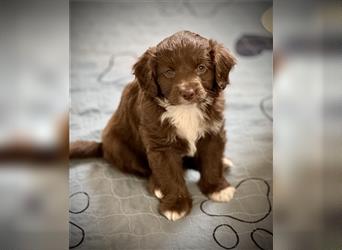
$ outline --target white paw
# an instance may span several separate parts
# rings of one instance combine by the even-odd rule
[[[154,190],[154,194],[158,199],[162,199],[164,196],[160,189],[156,189]]]
[[[179,219],[180,219],[185,216],[186,212],[184,211],[180,213],[179,213],[175,211],[165,211],[163,214],[167,219],[171,221],[175,221]]]
[[[225,169],[229,168],[234,166],[234,165],[231,159],[227,158],[228,157],[224,157],[222,158],[223,168]]]
[[[227,187],[218,192],[215,192],[209,195],[209,198],[214,201],[222,202],[226,202],[230,201],[233,197],[235,192],[235,188],[231,186]]]

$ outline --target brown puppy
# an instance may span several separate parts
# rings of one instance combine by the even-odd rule
[[[224,106],[224,98],[223,91],[228,83],[228,75],[235,62],[233,56],[220,44],[215,41],[204,38],[197,34],[187,31],[181,31],[167,38],[154,47],[150,48],[141,56],[133,67],[135,80],[126,86],[123,92],[120,104],[117,110],[110,120],[103,132],[102,143],[90,142],[78,142],[71,144],[70,153],[71,158],[80,157],[101,156],[123,171],[149,177],[149,186],[151,190],[160,200],[160,213],[170,220],[177,220],[190,212],[192,204],[191,197],[187,189],[183,175],[183,167],[196,169],[200,171],[201,177],[198,184],[202,192],[212,200],[226,202],[232,198],[235,190],[226,180],[223,175],[224,162],[223,155],[226,140],[225,136],[223,110]]]

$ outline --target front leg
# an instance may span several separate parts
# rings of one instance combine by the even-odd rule
[[[159,212],[168,219],[174,221],[180,219],[190,212],[192,205],[192,201],[184,180],[181,156],[170,149],[165,151],[156,151],[148,152],[148,158],[150,167],[152,171],[152,175],[150,178],[150,187],[154,193],[160,200]]]
[[[223,202],[227,202],[232,199],[235,191],[235,188],[228,183],[223,174],[224,172],[224,164],[222,160],[223,159],[225,143],[225,134],[223,130],[221,133],[213,135],[214,134],[208,134],[203,138],[200,139],[197,146],[197,153],[196,160],[200,170],[201,176],[199,183],[199,187],[203,194],[207,195],[211,199],[215,201]]]

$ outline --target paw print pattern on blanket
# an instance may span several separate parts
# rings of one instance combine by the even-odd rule
[[[213,232],[213,237],[216,243],[221,247],[225,249],[233,249],[237,247],[240,241],[239,235],[237,232],[231,225],[227,224],[221,224],[216,227]],[[232,231],[236,239],[236,240],[231,246],[227,246],[220,242],[216,235],[217,233],[218,232],[225,230],[227,234],[227,230]]]
[[[97,79],[98,82],[104,84],[113,84],[126,85],[132,78],[131,70],[132,66],[137,58],[137,54],[135,52],[131,51],[123,51],[112,55],[109,60],[108,63],[107,67],[100,73]]]
[[[236,186],[236,191],[235,196],[230,203],[214,203],[208,199],[201,202],[200,207],[201,211],[205,214],[212,217],[223,217],[232,219],[243,223],[254,224],[262,221],[269,216],[272,210],[272,204],[270,198],[270,193],[271,189],[269,183],[265,180],[260,178],[252,177],[241,180]],[[217,226],[216,227],[213,232],[213,239],[219,246],[225,249],[233,249],[237,247],[239,243],[239,234],[230,224],[225,223]],[[235,234],[236,242],[229,246],[225,245],[218,239],[217,234],[218,232],[223,233],[226,230],[227,234],[231,231]],[[264,249],[257,241],[254,234],[262,232],[272,236],[273,234],[268,230],[261,228],[257,228],[250,233],[251,241],[260,249]],[[239,212],[229,213],[231,202],[240,202],[244,212]],[[253,202],[255,205],[255,198],[259,199],[263,199],[263,202],[258,202],[258,204],[263,204],[264,207],[255,208],[261,211],[247,211],[246,208],[251,208],[255,210],[254,204],[248,204],[248,201],[253,197]],[[260,186],[255,183],[261,183],[265,187],[260,190]],[[265,191],[265,195],[260,195],[260,191]],[[255,193],[256,190],[259,193]]]
[[[260,238],[256,238],[255,235],[258,234],[262,234],[260,235],[264,238],[269,237],[273,237],[273,233],[263,228],[257,228],[255,229],[251,232],[250,236],[253,242],[258,248],[262,250],[267,248],[265,248],[265,247],[261,245],[262,244],[258,242],[258,240]]]
[[[90,200],[88,193],[84,192],[77,192],[75,193],[74,193],[69,196],[71,208],[69,210],[70,213],[74,214],[78,214],[82,213],[88,209]],[[85,232],[83,228],[75,223],[69,220],[69,224],[73,227],[69,228],[71,233],[76,233],[78,236],[80,233],[80,237],[76,237],[77,240],[76,243],[71,243],[69,247],[71,249],[75,248],[82,244],[84,240],[85,236]]]

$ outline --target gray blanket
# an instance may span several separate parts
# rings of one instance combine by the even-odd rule
[[[179,30],[190,30],[223,43],[237,56],[238,63],[231,75],[231,85],[225,90],[226,100],[226,108],[225,112],[228,141],[225,154],[232,159],[235,165],[225,176],[237,189],[235,197],[228,203],[216,203],[208,200],[200,192],[196,184],[199,178],[199,172],[189,170],[186,174],[187,184],[194,201],[191,213],[185,218],[175,222],[170,222],[158,213],[158,200],[147,192],[145,179],[121,173],[103,160],[95,159],[72,161],[70,171],[70,246],[79,249],[197,249],[272,249],[272,98],[272,55],[268,50],[251,57],[239,56],[235,50],[235,45],[239,38],[245,34],[255,34],[263,36],[269,36],[260,23],[260,17],[269,6],[269,1],[212,1],[208,2],[178,1],[170,3],[144,2],[117,3],[113,2],[71,2],[71,71],[70,140],[83,139],[100,140],[101,131],[116,108],[120,99],[122,89],[132,79],[131,68],[136,58],[150,46],[154,45],[164,38]]]

